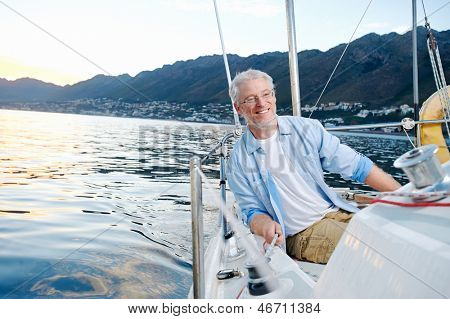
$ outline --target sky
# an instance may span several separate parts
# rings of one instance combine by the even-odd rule
[[[0,78],[11,80],[24,77],[30,77],[60,85],[71,84],[88,79],[98,74],[117,75],[127,73],[133,76],[142,71],[157,69],[166,64],[192,59],[205,55],[222,54],[214,9],[213,0],[0,0]],[[295,0],[294,1],[298,51],[309,49],[318,49],[325,51],[341,43],[347,43],[370,1],[370,6],[353,39],[372,32],[383,34],[391,32],[403,33],[412,27],[411,0]],[[244,56],[276,51],[287,51],[285,0],[217,0],[225,43],[227,52]],[[423,0],[432,28],[439,31],[450,29],[450,0]],[[417,1],[417,24],[422,25],[423,13],[422,2]]]

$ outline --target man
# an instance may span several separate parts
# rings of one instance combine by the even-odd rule
[[[373,164],[371,160],[347,146],[340,143],[339,139],[324,130],[319,121],[305,118],[276,115],[276,100],[272,78],[264,72],[250,69],[235,76],[230,87],[230,94],[237,112],[247,120],[248,128],[234,147],[228,165],[227,177],[231,188],[240,207],[244,218],[254,233],[262,236],[269,244],[278,233],[277,245],[286,245],[287,253],[296,258],[318,263],[326,263],[331,255],[353,213],[359,211],[356,207],[344,201],[324,183],[323,170],[341,174],[343,178],[362,182],[380,191],[393,191],[401,186],[394,179]]]

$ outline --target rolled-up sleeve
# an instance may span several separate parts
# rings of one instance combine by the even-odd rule
[[[249,225],[254,216],[263,214],[270,216],[266,209],[264,205],[254,192],[248,180],[239,164],[236,160],[230,159],[227,166],[227,177],[230,188],[231,189],[238,204],[241,209],[241,214],[243,218],[247,225]]]
[[[319,121],[315,121],[317,134],[316,136],[319,147],[319,154],[322,168],[327,171],[340,174],[346,180],[351,179],[363,183],[366,179],[371,169],[374,164],[370,159],[346,145],[340,143],[340,139],[325,130]]]
[[[360,155],[360,159],[358,163],[357,168],[351,178],[351,179],[359,182],[362,183],[366,180],[374,164],[370,159],[365,156],[361,154]]]

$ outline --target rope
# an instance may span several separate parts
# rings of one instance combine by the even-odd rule
[[[450,98],[448,95],[447,86],[444,73],[437,42],[432,32],[430,24],[429,24],[423,0],[421,0],[424,13],[425,25],[426,30],[427,28],[427,47],[429,55],[435,81],[443,115],[445,120],[445,124],[448,136],[450,137],[450,129],[448,123],[448,119],[450,119]]]
[[[448,96],[447,85],[443,68],[440,56],[440,54],[438,46],[436,44],[436,57],[438,65],[438,69],[440,72],[441,80],[442,88],[441,86],[441,91],[443,98],[445,101],[445,111],[443,112],[446,119],[450,118],[450,97]],[[447,122],[446,122],[448,134],[450,138],[450,133]]]
[[[444,196],[446,197],[450,196],[450,192],[445,191],[447,192],[428,192],[424,193],[410,192],[404,192],[400,193],[394,192],[385,192],[379,193],[376,197],[376,199],[380,199],[380,198],[388,196],[399,197],[404,197],[414,199],[421,199],[433,197],[440,197]]]
[[[406,207],[450,207],[450,203],[446,203],[426,202],[418,202],[412,203],[400,202],[387,200],[377,199],[376,199],[371,202],[371,204],[378,203],[388,204],[397,206]]]
[[[240,299],[240,297],[246,286],[245,284],[239,291],[238,296],[237,294],[236,299]]]
[[[380,193],[375,199],[371,201],[371,204],[377,203],[381,203],[398,206],[405,207],[450,207],[450,202],[443,203],[434,201],[435,202],[428,201],[406,202],[402,202],[390,200],[385,200],[381,198],[388,196],[404,198],[408,198],[412,200],[421,200],[428,199],[430,200],[434,198],[440,201],[444,197],[450,196],[450,192],[438,192],[416,193],[404,193],[386,192],[384,193]]]
[[[349,46],[365,15],[372,2],[372,0],[370,0],[365,10],[351,36],[337,63],[329,78],[324,87],[319,97],[314,106],[314,108],[309,117],[310,119],[314,111],[316,106],[317,106],[330,82],[342,59],[346,52]]]
[[[449,104],[450,106],[450,100],[448,96],[447,87],[444,74],[442,68],[442,64],[440,58],[439,49],[433,35],[429,29],[429,38],[427,41],[429,54],[435,81],[443,115],[445,120],[449,119],[450,115]],[[450,137],[450,130],[447,121],[446,122],[446,127],[448,136]]]
[[[416,148],[415,144],[413,142],[409,136],[409,135],[404,127],[403,126],[403,131],[404,131],[410,143],[412,144],[414,150],[415,147]]]

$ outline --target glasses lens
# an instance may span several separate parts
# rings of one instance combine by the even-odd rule
[[[272,90],[264,92],[261,96],[260,96],[255,95],[255,96],[250,97],[241,102],[243,104],[252,105],[256,104],[256,100],[258,99],[260,100],[267,101],[274,96],[274,91]]]

